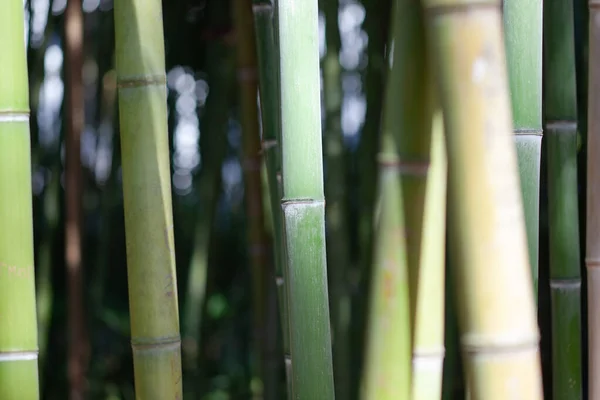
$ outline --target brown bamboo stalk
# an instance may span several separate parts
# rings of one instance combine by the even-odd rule
[[[589,399],[600,399],[600,379],[595,378],[600,374],[600,315],[598,311],[600,307],[600,170],[600,69],[596,66],[600,65],[600,0],[589,0],[589,55],[588,98],[588,125],[587,186],[586,261],[588,292],[588,373],[589,378],[588,389]]]
[[[268,241],[264,225],[264,212],[263,208],[261,168],[262,164],[258,109],[258,90],[256,49],[252,0],[234,0],[234,19],[236,27],[238,70],[237,75],[240,87],[240,92],[243,158],[242,164],[244,173],[246,210],[248,221],[247,236],[252,274],[254,333],[257,375],[262,377],[264,386],[271,377],[264,376],[264,357],[266,346],[265,342],[266,300],[267,277],[273,275],[267,273],[267,257]],[[269,381],[268,386],[272,386],[275,382]]]
[[[82,209],[81,205],[82,187],[81,181],[80,138],[84,123],[84,99],[82,75],[83,55],[83,16],[81,6],[81,0],[68,0],[65,16],[66,68],[67,106],[66,104],[67,122],[65,181],[66,214],[65,245],[68,286],[68,329],[69,335],[68,355],[69,399],[74,400],[85,399],[85,381],[88,347],[85,329],[83,301],[83,288],[81,246],[81,217]]]

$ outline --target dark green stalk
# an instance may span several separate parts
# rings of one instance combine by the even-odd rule
[[[544,5],[545,18],[544,31],[544,96],[548,167],[548,206],[551,302],[552,306],[552,386],[553,398],[559,400],[573,400],[582,398],[581,368],[581,291],[577,163],[577,107],[573,3],[556,0],[545,0]]]
[[[323,183],[318,36],[318,11],[317,0],[298,2],[294,0],[278,0],[278,20],[280,55],[281,99],[283,197],[281,203],[284,217],[285,245],[287,261],[287,288],[292,368],[292,396],[295,400],[334,399],[334,394],[327,282],[327,268],[325,242],[325,204]]]
[[[284,357],[287,361],[286,374],[288,385],[291,385],[291,364],[289,340],[289,323],[287,301],[287,297],[285,293],[285,263],[283,238],[282,215],[280,204],[283,191],[281,179],[281,149],[280,145],[281,133],[281,127],[279,103],[279,89],[280,91],[278,56],[279,52],[275,27],[275,10],[271,0],[259,0],[254,2],[253,8],[255,20],[255,27],[257,42],[257,54],[259,70],[259,81],[260,103],[262,123],[262,146],[265,156],[270,201],[274,231],[275,278],[280,314],[283,342]],[[291,386],[287,390],[291,396]]]

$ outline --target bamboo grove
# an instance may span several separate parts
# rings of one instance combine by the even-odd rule
[[[544,399],[573,400],[600,399],[600,157],[600,25],[598,0],[202,0],[1,0],[0,5],[0,400],[66,399],[469,400]]]

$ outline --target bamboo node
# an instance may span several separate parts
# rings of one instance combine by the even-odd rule
[[[272,4],[269,0],[268,2],[264,2],[256,3],[253,4],[252,7],[254,13],[273,13],[273,6]]]
[[[166,74],[158,74],[154,75],[134,76],[125,78],[119,77],[117,79],[117,88],[121,89],[132,88],[138,88],[150,86],[157,86],[166,85]]]
[[[432,5],[425,6],[424,11],[428,17],[433,17],[450,14],[457,13],[463,13],[469,11],[488,9],[501,10],[501,4],[497,2],[482,1],[470,3],[444,4],[438,4],[436,0]]]
[[[550,286],[552,289],[556,289],[569,290],[577,289],[577,290],[581,288],[581,279],[577,278],[573,278],[575,279],[551,279],[550,282]]]
[[[274,139],[270,139],[272,140],[263,140],[262,143],[262,151],[264,152],[268,151],[268,150],[278,146],[278,141]]]
[[[28,361],[37,360],[39,351],[35,350],[36,351],[12,351],[0,352],[0,362]]]
[[[175,350],[179,350],[181,347],[181,340],[180,336],[172,336],[174,337],[154,338],[147,338],[149,339],[140,338],[132,339],[131,342],[132,349],[134,354],[152,353],[161,352],[166,352]]]
[[[515,128],[514,130],[513,128],[513,133],[519,135],[543,136],[543,131],[542,129],[522,128]]]
[[[572,132],[577,130],[577,121],[557,120],[555,121],[546,121],[546,130],[550,131],[554,131],[556,133],[563,131]]]
[[[29,122],[30,118],[30,114],[29,110],[0,110],[0,123],[23,122]]]
[[[600,1],[598,2],[591,0],[588,3],[588,7],[589,9],[593,9],[600,8]]]
[[[282,199],[281,204],[282,208],[284,209],[288,207],[289,206],[303,206],[301,205],[308,206],[324,206],[325,204],[325,200],[313,199],[307,198],[305,199],[295,199],[291,200],[287,199]]]
[[[384,169],[393,170],[398,172],[403,175],[414,176],[424,176],[428,173],[430,166],[430,160],[422,160],[406,161],[402,161],[381,155],[377,156],[377,162],[380,167]]]
[[[486,357],[500,357],[519,353],[538,352],[539,335],[528,336],[512,339],[511,338],[498,340],[493,338],[486,337],[482,335],[466,335],[461,338],[461,344],[463,351],[471,356]]]
[[[586,267],[589,268],[595,268],[600,267],[600,259],[592,258],[586,258],[585,261]]]

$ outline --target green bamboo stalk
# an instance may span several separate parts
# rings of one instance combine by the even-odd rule
[[[257,359],[255,372],[261,378],[264,389],[271,393],[278,382],[276,376],[266,374],[265,362],[267,343],[265,339],[267,335],[266,327],[267,297],[267,280],[270,276],[267,254],[269,245],[264,224],[265,219],[263,207],[261,170],[262,164],[261,140],[259,130],[259,116],[257,100],[258,88],[256,43],[252,5],[252,0],[235,0],[233,6],[234,10],[233,17],[236,29],[238,64],[238,80],[240,87],[240,97],[243,157],[242,163],[244,174],[246,209],[248,228],[247,236],[252,274],[253,310],[255,350]],[[264,397],[264,391],[257,396]]]
[[[537,296],[538,278],[539,213],[540,169],[542,132],[542,0],[503,0],[505,41],[512,109],[514,137],[516,145],[528,245],[529,262],[533,278],[534,292]]]
[[[257,45],[257,54],[259,70],[259,86],[262,129],[262,147],[265,154],[270,200],[274,230],[275,279],[279,308],[283,342],[284,359],[286,360],[286,380],[288,384],[288,395],[291,395],[291,361],[289,339],[289,324],[287,298],[285,291],[285,264],[282,219],[282,211],[280,205],[283,189],[281,177],[281,125],[279,107],[279,72],[278,57],[279,51],[275,26],[275,9],[272,0],[255,0],[253,7]]]
[[[0,225],[2,229],[0,236],[0,318],[2,325],[0,332],[0,398],[30,400],[39,399],[38,366],[38,352],[35,290],[31,175],[29,121],[29,100],[26,55],[24,43],[24,10],[22,0],[8,0],[0,2],[0,47],[2,54],[0,80]]]
[[[489,400],[519,398],[535,400],[543,397],[542,390],[534,293],[528,255],[523,207],[518,181],[517,158],[511,136],[512,131],[509,94],[499,0],[479,2],[464,0],[422,0],[427,13],[432,63],[435,67],[447,138],[449,181],[449,211],[452,215],[452,238],[457,291],[461,339],[470,398],[474,400]]]
[[[411,325],[413,334],[412,345],[412,400],[437,400],[441,399],[444,356],[444,297],[446,210],[446,160],[442,114],[438,109],[433,118],[429,146],[427,146],[427,135],[413,135],[412,143],[407,148],[407,156],[403,159],[419,161],[430,159],[429,172],[416,170],[417,174],[406,174],[403,178],[403,188],[407,237],[407,250],[409,267],[411,298]]]
[[[327,262],[329,271],[331,316],[332,321],[334,376],[336,397],[340,399],[350,399],[350,369],[351,365],[349,336],[350,332],[350,304],[347,278],[350,267],[349,231],[347,221],[346,161],[341,119],[341,112],[343,97],[339,56],[341,44],[338,22],[339,0],[324,0],[322,7],[325,17],[325,39],[327,51],[322,63],[323,85],[325,112],[325,124],[324,147],[325,162],[327,166],[325,180],[327,239]]]
[[[116,59],[122,155],[123,185],[127,247],[130,314],[136,397],[142,399],[178,399],[182,397],[180,341],[174,243],[167,126],[165,61],[161,2],[157,0],[121,0],[114,4]]]
[[[401,173],[415,169],[414,159],[404,160],[400,152],[402,144],[409,143],[409,137],[417,137],[429,128],[427,119],[429,110],[427,99],[429,92],[425,86],[423,42],[423,23],[418,0],[396,0],[392,2],[391,25],[388,58],[390,68],[387,75],[383,114],[380,150],[378,157],[379,168],[378,201],[375,212],[374,251],[370,295],[369,317],[364,370],[361,385],[361,398],[365,400],[409,399],[411,391],[411,346],[409,273],[408,268],[404,199]],[[409,54],[412,62],[404,62]]]
[[[549,249],[551,301],[552,307],[552,390],[554,400],[582,399],[581,367],[581,289],[577,161],[577,104],[575,58],[574,17],[573,3],[554,0],[545,0],[544,5],[544,85],[545,129],[547,137]]]
[[[68,308],[68,329],[69,333],[68,358],[69,398],[73,400],[83,399],[85,395],[85,381],[89,344],[85,328],[81,236],[82,197],[81,160],[81,133],[84,127],[84,94],[82,70],[83,66],[83,12],[81,8],[81,0],[68,0],[65,15],[66,96],[66,105],[67,125],[65,145],[65,210],[66,214],[65,229],[65,258],[67,270]]]
[[[599,208],[600,200],[600,70],[595,66],[600,65],[600,2],[596,0],[588,0],[589,12],[588,100],[587,151],[586,244],[587,295],[588,351],[588,399],[600,398],[600,379],[596,379],[600,374],[600,314],[597,306],[600,302],[600,212]]]
[[[299,3],[294,0],[279,0],[277,4],[280,54],[282,150],[283,197],[281,203],[284,224],[287,273],[287,288],[292,368],[292,397],[296,400],[333,399],[334,395],[327,282],[324,217],[325,213],[322,158],[318,34],[318,13],[317,0],[310,0]]]

